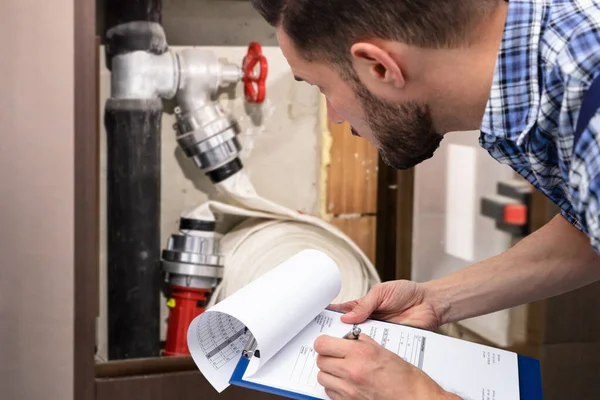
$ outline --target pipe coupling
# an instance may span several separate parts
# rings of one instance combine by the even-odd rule
[[[112,59],[111,90],[111,97],[118,99],[148,99],[161,98],[170,99],[176,95],[179,84],[180,69],[178,63],[178,59],[171,50],[159,55],[144,51],[134,51],[127,53],[115,55]]]
[[[236,120],[226,114],[218,103],[209,103],[189,114],[183,114],[178,106],[175,110],[177,122],[175,126],[177,133],[177,141],[180,147],[187,157],[191,158],[198,167],[208,172],[216,169],[238,158],[242,148],[238,138],[240,127]]]
[[[185,229],[181,229],[181,233],[172,235],[167,244],[167,248],[163,250],[161,262],[162,268],[166,275],[166,279],[171,285],[202,289],[213,289],[223,277],[224,259],[220,252],[220,242],[213,232],[197,231],[198,235],[191,235],[190,232],[195,230],[189,224]]]

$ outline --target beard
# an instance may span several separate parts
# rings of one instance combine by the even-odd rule
[[[400,170],[408,169],[432,157],[439,146],[444,136],[434,131],[430,110],[428,106],[412,102],[397,104],[386,102],[376,97],[359,82],[355,90],[362,107],[367,122],[378,144],[378,148],[383,161],[392,168]]]

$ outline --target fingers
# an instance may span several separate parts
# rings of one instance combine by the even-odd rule
[[[344,358],[348,352],[348,347],[353,344],[350,342],[354,341],[345,339],[330,337],[332,336],[322,335],[317,338],[314,343],[314,348],[316,352],[320,355],[329,357],[340,358]]]
[[[325,389],[327,396],[333,400],[345,400],[345,398],[341,393],[331,390]]]
[[[316,364],[320,371],[339,378],[344,378],[348,375],[344,371],[343,364],[344,360],[340,358],[336,358],[319,355],[317,358]]]
[[[359,340],[361,340],[370,343],[379,345],[379,343],[378,343],[369,336],[365,334],[361,334],[359,338]]]
[[[335,311],[345,313],[350,312],[355,306],[357,302],[355,301],[351,301],[346,303],[338,304],[330,304],[327,308],[333,311]]]
[[[380,286],[375,286],[367,295],[356,301],[356,304],[351,311],[341,317],[342,322],[350,324],[356,324],[364,322],[379,306],[382,303]]]
[[[319,384],[325,388],[326,392],[331,392],[341,397],[337,397],[342,400],[342,397],[338,394],[345,393],[344,386],[344,381],[340,378],[327,373],[322,371],[320,371],[317,376],[317,380]],[[336,397],[327,394],[334,399]]]

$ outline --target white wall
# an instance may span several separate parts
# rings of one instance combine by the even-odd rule
[[[261,107],[247,106],[243,100],[242,85],[238,85],[234,99],[229,101],[227,93],[219,96],[225,109],[231,111],[241,125],[240,139],[244,149],[241,158],[257,190],[261,195],[288,207],[310,213],[318,213],[320,157],[320,126],[319,115],[320,99],[318,91],[308,85],[296,82],[283,56],[277,47],[265,47],[264,51],[269,61],[269,72],[267,84],[267,99]],[[183,210],[203,203],[211,193],[210,181],[178,149],[172,127],[175,121],[172,111],[166,108],[167,113],[163,116],[162,149],[161,242],[164,247],[169,236],[177,230],[179,215]],[[106,239],[105,188],[106,174],[105,151],[105,131],[102,125],[101,202],[101,318],[99,322],[99,354],[106,358]],[[219,57],[240,65],[247,47],[205,47],[216,52]],[[104,65],[104,57],[101,57],[100,107],[110,94],[110,73]],[[167,309],[163,306],[163,320],[167,315]],[[165,335],[165,324],[161,327],[163,340]],[[176,51],[182,48],[172,48]]]
[[[24,400],[68,400],[73,398],[74,260],[74,60],[73,0],[42,1],[2,0],[0,15],[0,44],[2,51],[0,66],[0,183],[0,346],[2,356],[0,362],[0,398]]]

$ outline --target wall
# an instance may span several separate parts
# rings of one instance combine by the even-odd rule
[[[0,364],[0,396],[4,399],[35,400],[39,399],[66,400],[73,398],[73,356],[74,304],[73,300],[74,256],[74,47],[73,0],[42,1],[3,0],[0,15],[0,44],[3,50],[0,66],[0,133],[2,140],[0,147],[0,180],[2,187],[0,198],[0,252],[2,259],[0,271],[0,341],[2,348],[2,360]]]
[[[225,109],[231,111],[241,125],[240,141],[244,149],[241,158],[258,192],[263,196],[290,208],[313,214],[319,213],[319,176],[321,132],[319,115],[320,95],[315,88],[295,81],[285,59],[277,47],[265,47],[264,51],[269,61],[269,74],[267,84],[267,99],[262,106],[248,106],[243,100],[242,85],[238,85],[232,98],[225,92],[218,97]],[[173,125],[175,121],[172,111],[172,103],[167,103],[162,126],[161,244],[165,246],[169,236],[177,230],[179,215],[183,210],[200,205],[214,195],[210,182],[177,147]],[[102,125],[101,130],[101,283],[101,316],[98,326],[98,353],[102,358],[106,358],[106,246],[105,187],[106,175],[105,152],[105,131]],[[209,47],[203,48],[216,52],[219,57],[240,65],[247,47]],[[110,74],[104,64],[104,57],[101,58],[100,107],[102,107],[110,93]],[[163,303],[163,321],[167,315],[167,310]],[[160,336],[165,337],[165,323]],[[176,52],[182,48],[172,47]]]
[[[246,46],[248,40],[258,40],[264,45],[272,46],[277,45],[274,29],[267,24],[253,8],[250,1],[230,0],[163,0],[163,11],[162,24],[169,40],[170,45],[177,46]],[[103,37],[104,27],[104,0],[96,0],[98,17],[97,32],[99,36]]]

